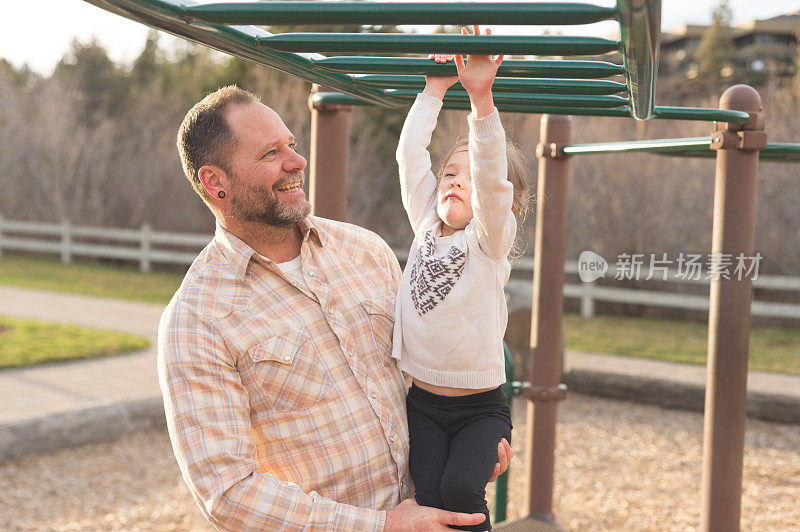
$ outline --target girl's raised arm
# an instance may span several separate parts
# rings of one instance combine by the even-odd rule
[[[423,93],[419,94],[408,114],[401,133],[396,154],[399,170],[402,202],[416,235],[423,221],[436,214],[436,179],[431,169],[432,165],[430,155],[427,149],[442,105],[442,100],[447,89],[458,80],[458,76],[426,76],[426,86]],[[447,60],[447,56],[430,56],[438,62]]]
[[[455,54],[455,61],[461,84],[469,95],[473,116],[479,119],[489,115],[494,109],[492,93],[492,86],[499,67],[503,61],[504,55],[499,55],[494,59],[487,55],[468,55],[466,66],[462,54]],[[480,35],[480,26],[474,25],[474,35]],[[468,29],[462,28],[461,35],[468,35]],[[487,28],[484,33],[491,36],[491,29]]]
[[[462,55],[456,55],[456,64],[461,83],[469,95],[472,111],[469,120],[470,131],[469,136],[470,171],[473,184],[472,206],[478,243],[485,254],[496,260],[505,259],[511,250],[516,234],[516,221],[511,209],[513,201],[513,186],[508,179],[508,174],[505,133],[493,102],[492,87],[498,69],[503,60],[502,54],[494,58],[487,55],[468,55],[466,65]],[[480,35],[480,29],[476,24],[473,34]],[[462,28],[462,35],[468,35],[467,28]],[[486,35],[491,35],[491,30],[487,28]]]

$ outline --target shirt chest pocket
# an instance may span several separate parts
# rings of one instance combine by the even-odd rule
[[[361,301],[361,306],[368,317],[372,345],[382,356],[387,361],[392,349],[392,337],[395,318],[394,313],[394,304],[391,300],[379,298]]]
[[[250,378],[254,381],[254,385],[263,391],[263,398],[269,409],[280,411],[288,411],[306,409],[318,403],[330,390],[331,384],[326,369],[313,349],[312,344],[305,330],[289,331],[262,341],[250,348],[247,353],[252,365]]]

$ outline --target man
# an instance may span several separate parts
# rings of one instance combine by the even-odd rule
[[[483,514],[460,514],[419,506],[412,500],[408,466],[408,439],[404,405],[406,385],[390,354],[394,299],[401,272],[391,249],[375,234],[352,225],[308,216],[311,209],[302,189],[306,160],[297,153],[294,137],[277,114],[247,92],[231,85],[209,95],[188,112],[178,133],[178,146],[185,175],[218,220],[214,239],[197,257],[162,317],[159,330],[159,376],[171,440],[183,477],[205,516],[218,528],[241,530],[447,530],[446,524],[469,525],[484,521]],[[503,441],[496,471],[505,470],[511,450]]]

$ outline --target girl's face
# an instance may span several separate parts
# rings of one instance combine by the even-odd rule
[[[437,191],[437,214],[445,225],[442,229],[442,234],[446,236],[456,230],[464,229],[473,217],[471,202],[472,188],[470,169],[469,153],[466,147],[453,153],[446,163]]]

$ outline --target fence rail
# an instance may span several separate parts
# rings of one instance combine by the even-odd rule
[[[52,253],[60,256],[62,263],[69,264],[74,256],[120,259],[138,262],[141,272],[150,272],[153,263],[172,264],[190,264],[198,253],[213,237],[208,234],[153,231],[149,224],[144,224],[138,229],[122,229],[75,225],[68,223],[50,223],[7,220],[0,217],[0,257],[5,250]],[[684,294],[665,291],[604,286],[581,282],[564,284],[564,297],[580,300],[581,314],[586,317],[594,316],[596,302],[601,301],[701,311],[708,311],[710,299],[705,295]],[[752,301],[753,316],[800,319],[800,304],[762,301]],[[754,289],[789,292],[800,292],[800,276],[760,275],[753,282]],[[682,284],[709,285],[709,279],[694,279],[679,275],[675,270],[668,270],[665,278],[656,280]],[[512,279],[510,285],[530,301],[531,282]],[[515,271],[533,272],[534,258],[524,257],[514,261]],[[578,274],[578,262],[572,261],[565,264],[565,274]],[[407,259],[407,250],[394,250],[401,263]],[[614,265],[609,265],[608,276],[613,277],[616,271]]]

